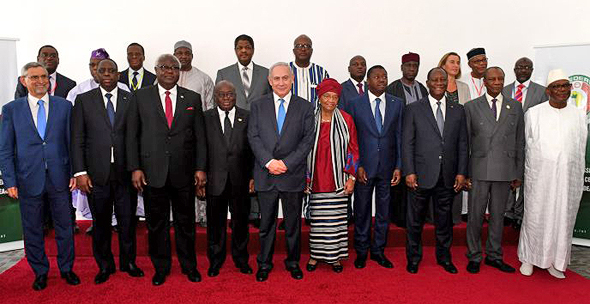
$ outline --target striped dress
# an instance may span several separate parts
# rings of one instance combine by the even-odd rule
[[[312,103],[315,107],[317,104],[317,99],[316,86],[322,82],[324,78],[329,78],[328,72],[322,67],[314,63],[310,63],[308,67],[303,68],[296,65],[295,62],[290,62],[289,65],[294,75],[294,79],[292,87],[292,94],[300,97]]]

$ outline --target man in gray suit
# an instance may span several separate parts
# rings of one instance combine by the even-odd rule
[[[516,81],[504,87],[502,95],[511,97],[522,104],[523,111],[525,112],[532,107],[548,100],[548,97],[545,92],[545,87],[530,80],[533,70],[533,62],[528,58],[524,57],[517,60],[514,67],[514,72],[516,77]],[[520,230],[524,208],[524,195],[523,191],[524,187],[520,186],[516,191],[512,191],[509,196],[506,208],[505,219],[505,225],[512,225],[515,229]]]
[[[523,179],[524,163],[524,114],[520,103],[509,97],[501,94],[504,83],[504,72],[498,67],[487,68],[484,74],[485,94],[465,104],[465,108],[471,155],[470,166],[470,181],[467,185],[471,187],[467,228],[467,241],[468,249],[467,256],[469,260],[467,271],[471,273],[478,273],[482,257],[481,232],[486,209],[489,209],[490,216],[489,220],[485,264],[496,268],[504,272],[515,272],[514,268],[503,262],[501,245],[503,229],[503,220],[506,202],[511,188],[514,189],[520,186]]]

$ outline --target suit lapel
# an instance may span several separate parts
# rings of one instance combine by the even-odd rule
[[[252,76],[250,80],[250,92],[253,92],[256,86],[257,87],[259,85],[257,80],[259,77],[260,72],[261,74],[260,67],[253,63],[253,71]]]
[[[292,116],[296,115],[295,111],[297,111],[298,105],[297,107],[295,95],[292,94],[287,108],[286,111],[286,115],[285,120],[282,127],[282,130],[286,130],[289,124],[293,119]],[[276,118],[275,120],[275,126],[276,124]],[[278,126],[277,129],[278,131]]]
[[[221,145],[227,146],[224,136],[224,135],[217,107],[215,107],[211,114],[213,120],[214,120],[213,124],[213,128],[214,128],[213,134],[217,134],[218,140],[216,141],[224,143]]]
[[[234,146],[233,142],[237,140],[237,138],[238,138],[236,134],[242,134],[243,132],[242,130],[246,127],[244,114],[243,113],[240,108],[236,107],[235,108],[236,110],[234,119],[232,136],[230,141],[232,144],[232,146]]]
[[[24,101],[21,105],[20,113],[24,113],[21,115],[24,115],[24,120],[22,121],[27,121],[27,123],[32,129],[39,139],[41,139],[40,135],[39,137],[38,131],[35,124],[29,104],[28,99],[29,98],[25,96]]]
[[[450,102],[449,103],[447,99],[446,105],[446,109],[444,123],[443,135],[442,138],[444,138],[445,134],[448,134],[451,123],[455,118],[455,104]]]
[[[126,114],[127,105],[128,101],[127,96],[123,94],[123,90],[119,89],[118,90],[117,99],[117,103],[115,117],[115,126],[117,126],[122,123]]]
[[[477,101],[477,105],[479,106],[480,110],[481,111],[488,121],[490,123],[493,125],[497,124],[497,122],[488,103],[487,99],[485,95],[482,95],[484,96],[478,98]]]
[[[385,97],[386,107],[383,121],[382,134],[386,134],[392,123],[393,119],[394,104],[393,100],[388,98],[386,94]]]
[[[184,90],[181,90],[181,88],[177,86],[177,95],[176,99],[175,110],[171,129],[178,123],[177,121],[183,113],[185,109],[185,94]]]
[[[362,115],[368,118],[369,120],[368,124],[371,126],[370,128],[374,135],[379,136],[381,136],[380,135],[377,129],[375,121],[375,117],[372,111],[370,99],[368,94],[363,94],[364,98],[362,98],[363,102],[360,104],[361,108],[366,114]]]
[[[502,109],[501,109],[499,118],[494,128],[493,134],[498,130],[499,126],[502,126],[507,118],[507,116],[511,113],[513,105],[509,102],[510,99],[505,96],[503,96]]]
[[[277,114],[275,111],[274,98],[274,94],[270,94],[268,99],[267,102],[261,104],[263,115],[263,117],[268,117],[271,122],[272,125],[274,130],[273,134],[275,134],[278,140]],[[283,129],[285,126],[285,124],[283,124]]]
[[[247,98],[245,94],[245,90],[242,81],[241,72],[240,70],[241,66],[239,63],[235,63],[235,68],[231,69],[233,75],[231,75],[230,79],[235,79],[234,83],[233,83],[237,92],[239,92],[239,94],[244,96],[244,100],[248,99]]]
[[[151,99],[157,104],[152,105],[153,108],[157,111],[159,115],[162,119],[162,121],[168,128],[168,125],[163,106],[162,105],[162,100],[160,95],[159,94],[159,86],[155,86],[151,88],[152,92],[157,98]]]
[[[49,109],[47,121],[44,138],[47,138],[48,134],[52,127],[52,124],[54,124],[54,121],[56,116],[57,108],[56,110],[56,105],[53,103],[52,102],[53,97],[51,96],[49,96]]]
[[[430,124],[438,135],[441,136],[440,131],[438,128],[438,124],[437,123],[428,99],[420,101],[419,101],[423,109],[421,110],[425,113],[426,117]],[[449,114],[448,107],[448,103],[447,101],[446,112],[447,116],[445,120],[445,124],[444,128],[446,129],[446,122],[448,118]]]
[[[94,90],[94,95],[92,99],[92,105],[97,113],[104,119],[105,123],[109,128],[113,128],[110,123],[104,102],[101,89],[99,88],[95,89]]]

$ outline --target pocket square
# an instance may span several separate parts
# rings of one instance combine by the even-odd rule
[[[189,107],[187,108],[185,109],[187,110],[194,110],[194,107]]]

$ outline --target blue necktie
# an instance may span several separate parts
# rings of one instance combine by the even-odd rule
[[[115,113],[113,104],[111,100],[111,97],[114,96],[110,93],[106,93],[105,95],[107,99],[107,113],[111,126],[114,126],[115,118]]]
[[[277,123],[277,127],[279,135],[281,134],[282,128],[285,120],[286,114],[285,107],[284,109],[284,104],[285,100],[281,98],[280,100],[279,98],[280,103],[279,110],[278,108]]]
[[[44,105],[44,101],[40,99],[37,103],[38,103],[39,107],[37,115],[37,129],[39,134],[42,139],[44,139],[46,128],[46,111]]]
[[[376,98],[375,100],[376,104],[375,109],[375,121],[378,132],[379,133],[381,133],[382,129],[382,117],[379,106],[381,101],[380,98]]]

